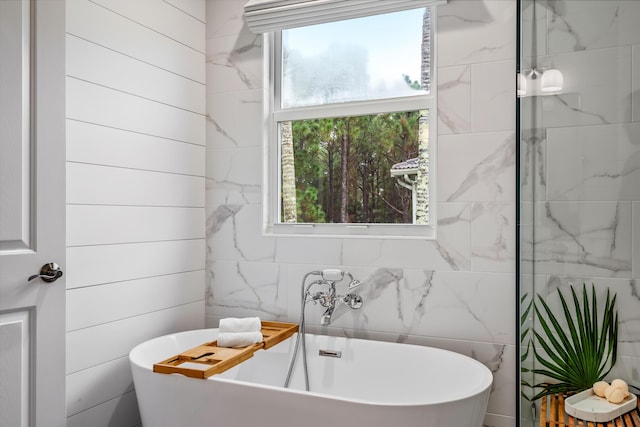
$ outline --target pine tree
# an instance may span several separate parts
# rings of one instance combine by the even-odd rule
[[[282,186],[282,208],[283,222],[288,223],[297,223],[296,182],[294,155],[292,125],[290,121],[281,122],[281,150]]]
[[[418,171],[416,181],[416,224],[427,224],[429,221],[429,110],[420,110],[419,126],[418,149]],[[421,65],[421,86],[423,90],[430,91],[430,75],[431,67],[430,58],[431,40],[430,9],[426,8],[423,17],[423,36],[421,54],[422,54]]]

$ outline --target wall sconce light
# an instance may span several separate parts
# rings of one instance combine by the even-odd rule
[[[541,80],[541,90],[544,92],[550,92],[562,90],[563,86],[563,76],[560,70],[551,68],[543,72]]]
[[[516,93],[518,97],[531,96],[535,95],[548,94],[559,91],[563,89],[563,76],[560,70],[554,68],[546,69],[542,69],[532,68],[534,69],[524,70],[517,74],[517,84]]]

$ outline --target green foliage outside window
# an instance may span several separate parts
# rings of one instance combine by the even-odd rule
[[[390,173],[391,167],[395,164],[418,156],[418,133],[419,111],[410,111],[363,116],[302,120],[292,122],[293,147],[295,163],[295,178],[297,205],[297,222],[322,223],[412,223],[411,191],[398,185],[397,181]],[[343,167],[345,160],[347,167]]]

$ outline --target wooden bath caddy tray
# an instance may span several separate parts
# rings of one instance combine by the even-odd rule
[[[605,422],[601,422],[585,421],[577,419],[565,413],[565,398],[561,395],[549,395],[541,398],[541,402],[540,427],[636,427],[640,426],[640,398],[637,402],[637,408],[622,415],[611,421]]]
[[[217,341],[206,343],[188,350],[158,363],[154,364],[153,371],[159,373],[172,374],[177,373],[190,377],[204,379],[227,370],[252,357],[255,352],[261,349],[267,349],[285,340],[298,331],[298,325],[293,323],[261,321],[261,332],[263,336],[263,341],[243,348],[237,348],[217,347]]]

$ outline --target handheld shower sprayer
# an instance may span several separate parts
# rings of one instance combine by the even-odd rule
[[[355,280],[351,274],[352,273],[346,272],[347,276],[348,274],[350,278],[351,279],[348,285],[348,289],[350,290],[358,287],[362,285],[362,282],[356,279]]]
[[[321,275],[322,279],[326,281],[333,282],[338,281],[343,279],[345,273],[341,270],[337,269],[326,269],[322,270]]]

